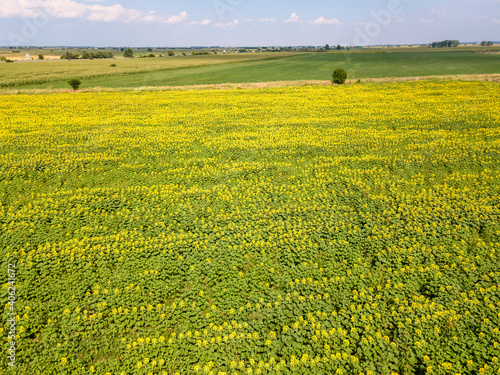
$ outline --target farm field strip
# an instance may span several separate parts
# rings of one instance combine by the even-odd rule
[[[239,62],[283,58],[295,56],[295,53],[278,54],[274,53],[248,53],[246,54],[218,55],[184,56],[128,59],[122,58],[112,59],[77,60],[65,61],[18,62],[9,64],[1,63],[0,68],[0,88],[39,84],[59,84],[73,78],[88,79],[101,77],[126,76],[141,73],[161,72],[192,67],[197,67],[209,65],[228,64]],[[111,64],[115,64],[114,68]]]
[[[215,58],[220,59],[229,58],[229,56],[204,56],[206,65],[200,66],[188,66],[176,69],[148,71],[122,75],[118,74],[90,77],[82,76],[82,89],[97,87],[116,88],[129,88],[151,86],[180,86],[234,83],[242,83],[305,80],[330,80],[334,69],[341,67],[347,71],[349,80],[382,79],[401,77],[421,77],[451,75],[500,74],[500,55],[486,54],[469,51],[437,52],[402,52],[380,53],[369,52],[345,53],[335,53],[267,54],[275,57],[282,56],[281,58],[271,58],[260,60],[245,61],[239,58],[238,63],[208,64]],[[53,89],[69,88],[67,80],[63,80],[54,72],[55,80],[41,84],[18,85],[17,89],[45,89],[49,87]],[[137,62],[144,58],[124,61],[138,66],[145,66],[146,62]],[[122,70],[122,61],[118,61],[116,68],[104,66],[107,71]],[[199,56],[192,56],[179,61],[177,57],[167,61],[190,63],[189,58],[199,58]],[[7,73],[6,81],[20,79]],[[59,66],[67,68],[78,61],[72,61]],[[91,69],[92,63],[79,62]],[[55,61],[53,65],[62,64]],[[38,64],[23,64],[26,66]],[[18,72],[24,78],[24,73]],[[230,57],[236,59],[235,54]],[[73,76],[77,73],[72,71]]]

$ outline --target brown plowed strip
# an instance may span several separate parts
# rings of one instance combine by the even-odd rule
[[[282,81],[270,82],[248,83],[231,83],[183,86],[160,86],[132,88],[94,88],[78,90],[74,93],[95,92],[112,92],[135,91],[180,91],[203,90],[223,90],[246,89],[256,89],[280,87],[306,86],[313,85],[329,86],[332,85],[331,81],[323,80],[302,80],[298,81]],[[401,82],[435,80],[479,81],[496,82],[500,82],[500,74],[476,74],[472,75],[451,75],[431,76],[409,77],[366,78],[360,79],[360,83],[374,83]],[[39,94],[62,93],[73,93],[74,91],[70,89],[22,89],[20,90],[0,90],[0,95],[19,94]],[[356,84],[359,80],[353,79],[346,82],[348,84]]]

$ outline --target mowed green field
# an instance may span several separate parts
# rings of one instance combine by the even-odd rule
[[[123,69],[122,64],[128,64],[132,62],[122,60],[114,61],[120,74],[113,74],[111,67],[99,74],[85,75],[74,71],[74,75],[82,79],[82,88],[106,87],[117,88],[152,86],[170,86],[229,83],[307,80],[329,80],[335,68],[343,67],[348,73],[350,79],[426,76],[467,74],[487,74],[500,73],[500,54],[465,51],[388,52],[382,51],[287,54],[254,54],[249,56],[256,58],[252,61],[244,61],[249,55],[242,57],[232,57],[225,61],[228,56],[206,56],[202,63],[178,65],[167,68],[149,68],[142,72],[139,66],[142,62],[138,59],[131,60],[136,66],[132,69]],[[63,80],[56,73],[47,79],[44,84],[22,85],[15,87],[20,89],[69,88],[66,74]],[[51,62],[62,68],[69,64],[90,64],[94,62],[73,62]],[[3,72],[0,76],[8,82],[9,72]],[[24,65],[28,70],[33,64]],[[224,62],[238,62],[228,65]],[[17,71],[18,77],[24,73]],[[183,60],[189,62],[190,57]]]
[[[244,54],[208,55],[126,59],[122,58],[110,59],[76,60],[69,61],[65,60],[37,61],[22,61],[10,64],[0,64],[0,87],[14,87],[30,85],[62,83],[66,86],[66,81],[72,78],[87,79],[114,76],[128,77],[139,73],[162,72],[189,67],[199,67],[207,65],[227,64],[238,62],[272,59],[297,55],[293,53],[282,54],[272,53],[247,53]]]

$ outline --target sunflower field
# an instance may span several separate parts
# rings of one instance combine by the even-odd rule
[[[497,82],[417,82],[319,87],[311,86],[252,90],[14,95],[0,97],[0,239],[3,311],[2,315],[0,373],[19,374],[179,375],[338,374],[372,375],[381,374],[500,374],[500,87]],[[7,349],[15,341],[15,367],[9,364]]]

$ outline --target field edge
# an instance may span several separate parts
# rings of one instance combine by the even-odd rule
[[[215,90],[260,89],[278,87],[290,87],[315,85],[320,86],[329,86],[333,84],[328,80],[297,80],[295,81],[276,81],[262,82],[240,83],[228,83],[180,86],[152,86],[116,88],[98,87],[77,90],[65,89],[24,89],[0,90],[0,96],[5,95],[36,95],[49,94],[72,93],[111,92],[152,91],[192,91]],[[495,82],[500,83],[500,74],[463,74],[458,75],[423,76],[405,77],[368,78],[347,80],[345,84],[371,84],[397,82],[424,81],[464,81],[471,82],[476,81]]]

